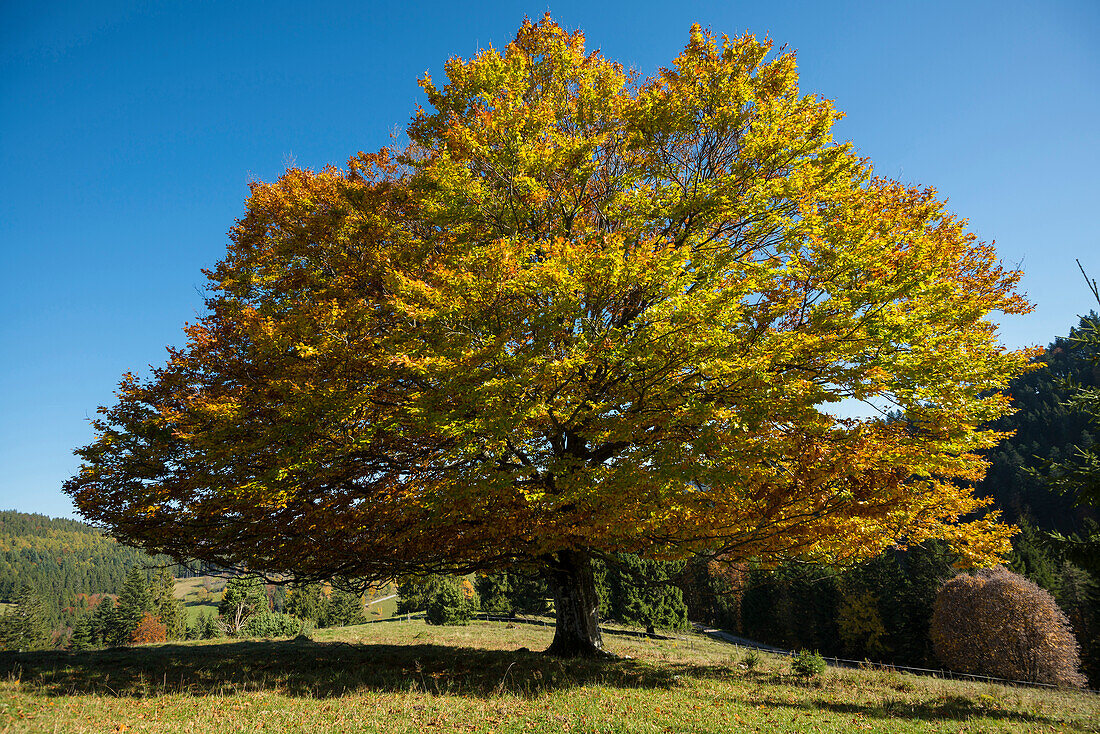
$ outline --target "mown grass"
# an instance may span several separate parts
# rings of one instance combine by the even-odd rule
[[[202,731],[419,732],[723,732],[735,730],[789,732],[885,732],[1100,731],[1100,697],[1083,693],[1007,687],[906,676],[884,671],[830,669],[819,679],[806,683],[790,675],[787,660],[766,655],[754,671],[740,665],[745,650],[695,635],[673,640],[652,640],[609,633],[607,643],[621,658],[609,661],[559,661],[538,653],[550,642],[552,627],[481,622],[465,627],[430,627],[421,622],[400,621],[318,631],[312,639],[177,643],[82,653],[0,653],[0,732]]]

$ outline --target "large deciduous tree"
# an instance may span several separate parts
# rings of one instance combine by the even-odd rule
[[[630,74],[548,19],[523,25],[512,44],[446,63],[447,85],[422,80],[429,107],[415,112],[405,150],[356,155],[345,170],[290,170],[275,184],[255,184],[226,256],[210,274],[209,310],[147,380],[127,374],[67,490],[86,516],[131,543],[157,551],[309,580],[335,576],[373,580],[405,574],[517,567],[541,570],[555,598],[557,655],[596,654],[602,647],[590,559],[622,551],[665,560],[700,551],[767,562],[793,556],[835,563],[870,556],[893,544],[945,538],[976,562],[1005,551],[1009,530],[990,518],[956,522],[984,505],[964,487],[984,471],[977,454],[1000,437],[978,427],[1008,410],[997,389],[1024,368],[1028,355],[999,347],[989,312],[1026,312],[1012,273],[928,190],[874,177],[870,164],[829,133],[839,114],[829,101],[799,92],[795,59],[750,36],[719,40],[695,27],[684,53],[650,79]],[[866,401],[905,420],[838,418],[830,407],[843,400]]]

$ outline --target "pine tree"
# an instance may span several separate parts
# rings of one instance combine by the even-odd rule
[[[270,611],[266,589],[262,579],[255,577],[238,577],[229,580],[218,608],[227,632],[233,636],[239,635],[250,618],[256,614]]]
[[[145,573],[142,569],[135,567],[128,572],[115,609],[116,623],[112,632],[110,643],[118,645],[127,644],[146,613],[155,611],[152,592]]]
[[[6,612],[0,619],[0,648],[19,651],[44,649],[50,646],[51,636],[46,607],[40,595],[31,586],[24,586],[18,594],[14,607]]]
[[[175,578],[166,569],[162,568],[158,571],[153,580],[152,587],[153,604],[156,615],[166,628],[166,639],[172,640],[181,639],[187,634],[187,615],[183,602],[175,597]]]

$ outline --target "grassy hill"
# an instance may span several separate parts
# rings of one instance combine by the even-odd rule
[[[176,579],[174,590],[174,596],[184,602],[188,624],[194,624],[200,613],[217,614],[219,602],[226,583],[226,579],[213,576],[198,576],[189,578]]]
[[[916,677],[883,671],[830,669],[819,679],[803,682],[790,675],[787,660],[768,656],[752,671],[741,664],[745,650],[696,635],[658,641],[612,633],[606,639],[620,660],[562,662],[534,652],[548,646],[553,627],[481,622],[465,627],[432,627],[417,621],[399,621],[317,631],[313,639],[179,643],[83,653],[0,653],[0,731],[25,732],[234,732],[564,732],[727,732],[733,730],[780,732],[1100,731],[1100,697],[1086,693],[1010,687]]]

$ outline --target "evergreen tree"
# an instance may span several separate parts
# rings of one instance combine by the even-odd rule
[[[364,611],[362,597],[339,589],[333,589],[324,605],[319,626],[326,627],[348,626],[367,623]]]
[[[91,624],[92,638],[95,645],[122,645],[125,637],[125,630],[121,629],[120,622],[116,610],[114,600],[110,597],[104,596],[91,613]]]
[[[86,650],[96,647],[101,642],[95,638],[92,613],[85,613],[76,620],[73,627],[73,632],[70,641],[70,648],[77,651]]]
[[[49,625],[46,607],[40,595],[29,586],[25,586],[20,590],[13,607],[0,617],[0,648],[8,650],[38,650],[48,648],[51,642],[51,630]]]
[[[271,611],[265,585],[260,577],[236,577],[227,582],[219,607],[219,613],[228,633],[233,636],[239,635],[252,615]]]
[[[435,574],[430,574],[422,576],[410,576],[398,581],[398,601],[397,612],[403,614],[414,612],[425,611],[430,600],[444,581],[442,576]]]
[[[545,580],[536,574],[513,570],[478,575],[475,581],[475,585],[483,610],[488,612],[514,615],[529,614],[544,614],[549,611],[548,601],[551,593]]]
[[[161,568],[154,577],[151,589],[155,614],[166,627],[166,639],[173,640],[185,638],[187,631],[187,619],[186,610],[182,600],[175,597],[175,578],[166,569]]]
[[[292,584],[286,597],[285,608],[286,613],[296,617],[316,624],[321,619],[325,598],[321,584],[317,583],[308,583],[306,584]]]
[[[148,582],[146,572],[136,566],[127,573],[115,610],[115,625],[109,640],[114,645],[127,644],[146,613],[155,612],[152,591]]]
[[[426,612],[426,619],[430,624],[443,625],[466,625],[471,618],[473,610],[471,600],[463,591],[461,585],[453,578],[448,577],[435,587],[435,590],[428,602]]]
[[[673,563],[648,560],[633,554],[617,554],[604,566],[602,582],[608,593],[601,593],[601,600],[607,599],[607,606],[601,606],[601,614],[629,625],[644,626],[651,635],[657,628],[668,629],[680,629],[687,626],[687,609],[684,603],[681,589],[674,583],[683,571],[685,563],[679,562]]]

